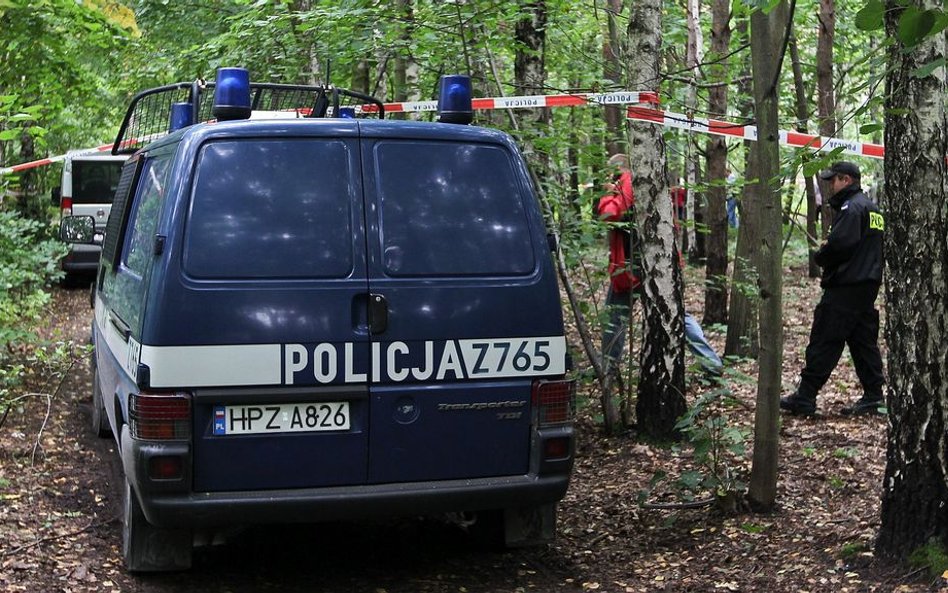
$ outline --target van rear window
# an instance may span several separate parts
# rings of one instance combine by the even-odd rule
[[[486,145],[392,140],[380,142],[376,147],[376,174],[379,191],[384,270],[389,276],[506,276],[531,274],[535,266],[530,229],[523,202],[524,194],[508,152],[500,147]]]
[[[331,140],[284,139],[272,140],[211,141],[201,148],[192,189],[184,256],[184,271],[194,278],[217,279],[339,278],[349,276],[353,266],[350,202],[353,189],[350,183],[348,147],[343,142]]]
[[[123,161],[113,160],[101,160],[91,161],[73,160],[71,164],[72,176],[72,196],[73,204],[111,204],[122,172]]]

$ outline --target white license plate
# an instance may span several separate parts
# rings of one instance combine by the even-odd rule
[[[213,435],[223,435],[331,431],[341,431],[350,429],[350,411],[348,402],[317,402],[313,403],[301,403],[258,405],[214,406]]]

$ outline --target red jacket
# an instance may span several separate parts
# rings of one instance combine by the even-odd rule
[[[616,228],[610,228],[608,237],[610,254],[608,267],[613,293],[623,293],[635,288],[640,284],[640,279],[630,271],[629,253],[630,247],[630,235],[628,231]],[[602,196],[599,201],[597,210],[602,219],[613,222],[619,222],[625,220],[627,214],[634,204],[631,173],[627,171],[622,173],[615,183],[616,188],[612,193]]]

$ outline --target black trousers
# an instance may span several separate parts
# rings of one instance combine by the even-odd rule
[[[814,401],[818,392],[826,382],[837,365],[845,345],[849,346],[856,372],[866,396],[873,399],[881,399],[884,380],[881,354],[878,346],[879,314],[873,304],[878,291],[878,285],[870,284],[826,289],[820,302],[815,309],[809,344],[806,349],[806,365],[802,372],[798,393],[799,397]]]

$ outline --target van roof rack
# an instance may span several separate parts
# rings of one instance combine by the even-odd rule
[[[175,103],[190,103],[194,117],[192,123],[213,121],[214,83],[198,80],[193,82],[180,82],[140,92],[132,99],[112,148],[112,154],[130,154],[169,132],[170,107]],[[381,101],[371,96],[331,86],[252,83],[250,84],[251,96],[251,114],[264,112],[273,117],[321,118],[338,116],[340,109],[346,107],[353,108],[355,117],[367,118],[372,117],[384,118],[384,107]]]

